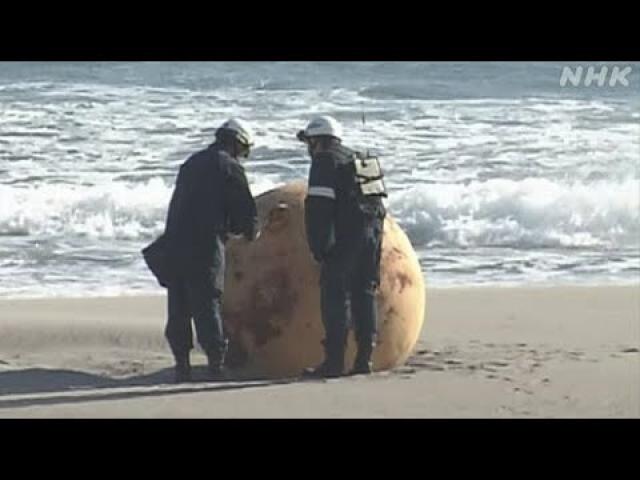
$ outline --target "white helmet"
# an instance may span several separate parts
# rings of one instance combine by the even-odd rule
[[[339,122],[330,116],[320,116],[315,118],[307,125],[306,129],[298,133],[298,139],[304,141],[308,138],[319,136],[329,136],[341,139],[343,134],[342,127]]]
[[[219,128],[216,134],[221,131],[231,132],[236,139],[238,141],[244,145],[251,147],[254,143],[253,139],[254,135],[252,130],[243,120],[233,118],[228,120],[223,124]]]

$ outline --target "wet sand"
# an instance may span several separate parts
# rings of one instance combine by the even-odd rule
[[[0,418],[134,417],[139,418],[197,417],[364,418],[374,417],[449,418],[545,418],[549,417],[640,418],[640,286],[634,287],[462,288],[428,289],[427,318],[415,353],[404,367],[366,377],[348,377],[327,381],[302,382],[292,378],[275,381],[196,382],[188,385],[172,385],[171,356],[164,340],[165,297],[127,297],[86,299],[0,300]],[[203,380],[204,356],[197,351],[193,356],[196,380]]]

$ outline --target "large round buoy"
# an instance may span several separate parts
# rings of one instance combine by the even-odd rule
[[[314,366],[323,360],[322,342],[324,335],[320,311],[319,266],[312,257],[307,244],[304,221],[304,200],[306,193],[306,183],[295,182],[263,194],[256,198],[262,234],[258,240],[251,243],[241,239],[230,240],[227,245],[224,308],[224,319],[229,341],[228,366],[248,374],[268,378],[292,376],[300,374],[304,368]],[[385,221],[381,265],[381,283],[378,295],[379,329],[378,340],[373,357],[374,370],[386,370],[403,364],[411,353],[419,337],[425,314],[425,286],[418,259],[407,236],[388,214]],[[347,369],[351,368],[355,355],[355,342],[351,330],[345,359]]]

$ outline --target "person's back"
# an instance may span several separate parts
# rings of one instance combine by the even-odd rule
[[[212,248],[219,236],[223,243],[229,233],[244,233],[255,225],[246,225],[246,219],[252,220],[252,202],[248,202],[246,197],[241,199],[234,187],[242,187],[246,181],[243,167],[225,151],[214,144],[209,147],[192,155],[180,167],[173,196],[168,210],[165,233],[170,254],[179,270],[192,270],[209,264],[211,260]]]
[[[335,143],[318,154],[316,162],[332,162],[335,169],[335,243],[336,250],[348,253],[359,240],[366,227],[374,217],[383,218],[385,214],[385,209],[381,197],[363,197],[359,189],[355,167],[356,158],[361,154],[341,144]]]

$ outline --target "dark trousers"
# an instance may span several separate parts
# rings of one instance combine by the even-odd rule
[[[382,243],[382,220],[377,218],[371,220],[359,234],[352,236],[348,245],[336,244],[322,265],[321,282],[321,307],[323,324],[325,329],[325,348],[328,358],[343,357],[350,318],[352,321],[359,350],[371,349],[377,333],[377,311],[375,297],[380,280],[380,262]]]
[[[224,331],[222,315],[222,306],[224,283],[224,246],[219,244],[214,253],[213,260],[205,267],[178,272],[168,287],[168,317],[165,334],[173,354],[177,357],[186,355],[193,347],[192,318],[195,325],[198,342],[205,352],[209,353],[218,354],[225,351],[227,343]]]

